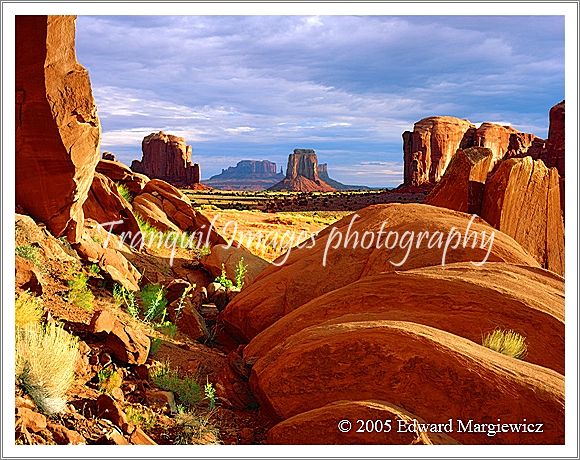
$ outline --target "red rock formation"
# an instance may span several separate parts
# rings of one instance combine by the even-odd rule
[[[314,299],[287,314],[255,337],[243,350],[244,361],[250,365],[291,336],[309,327],[358,320],[384,320],[409,321],[437,328],[479,343],[485,334],[499,328],[516,331],[525,337],[528,348],[526,361],[564,373],[564,280],[559,276],[546,270],[497,262],[478,267],[465,263],[428,267],[403,272],[383,273],[367,277]]]
[[[143,139],[142,146],[143,157],[141,161],[135,159],[130,167],[136,172],[142,173],[151,178],[155,178],[160,179],[180,187],[190,187],[200,182],[200,169],[199,164],[192,164],[191,157],[192,151],[191,146],[187,146],[183,138],[164,133],[160,132],[150,134]]]
[[[520,157],[525,156],[529,154],[531,155],[537,148],[536,146],[530,153],[530,150],[534,144],[534,143],[538,144],[538,142],[543,143],[544,141],[532,134],[526,133],[516,132],[510,134],[507,151],[505,158],[516,157]]]
[[[434,183],[438,181],[444,172],[452,157],[460,146],[466,132],[474,126],[471,122],[453,117],[445,116],[438,116],[423,119],[415,123],[413,132],[403,132],[404,146],[404,183],[417,186],[426,183]]]
[[[222,313],[221,319],[232,334],[246,342],[286,314],[318,296],[347,285],[368,275],[442,264],[444,247],[429,247],[426,240],[410,250],[393,239],[386,245],[386,239],[389,232],[400,236],[413,231],[417,239],[419,232],[442,232],[446,239],[452,228],[465,235],[471,217],[463,213],[421,204],[387,204],[371,206],[357,212],[356,217],[348,216],[323,230],[316,239],[316,244],[292,249],[285,263],[281,266],[272,266],[265,269],[248,288],[243,290],[226,308]],[[501,261],[538,267],[538,262],[523,250],[521,246],[509,236],[496,231],[488,262]],[[490,247],[468,244],[447,252],[445,262],[482,261]],[[494,230],[480,219],[475,219],[469,230],[478,233],[480,240],[483,231],[489,237]],[[366,250],[361,247],[364,232],[375,237],[372,245],[369,238],[365,239]],[[376,243],[382,228],[382,244]],[[404,262],[399,268],[392,263]],[[340,243],[337,236],[342,234]],[[327,247],[326,261],[324,256]],[[355,247],[355,237],[358,241]]]
[[[79,241],[83,226],[83,206],[93,179],[94,170],[99,158],[100,124],[92,94],[87,70],[77,62],[75,51],[75,16],[16,16],[16,204],[36,219],[45,222],[55,236],[66,235],[71,242]]]
[[[105,150],[102,154],[102,160],[115,161],[116,163],[117,159],[114,153],[106,151]]]
[[[530,423],[543,423],[544,432],[534,434],[518,432],[502,433],[492,438],[485,432],[454,430],[453,438],[463,444],[562,444],[564,440],[564,377],[554,371],[501,354],[468,340],[440,330],[410,322],[380,320],[374,321],[345,321],[338,324],[311,327],[293,335],[256,362],[251,370],[250,385],[262,408],[282,420],[339,401],[380,400],[401,407],[430,423],[445,423],[449,420],[497,421],[499,417],[503,423],[526,420]]]
[[[493,154],[489,148],[471,147],[464,150],[459,149],[452,159],[444,175],[424,201],[427,204],[442,207],[472,214],[480,214],[483,189],[487,176],[493,165]]]
[[[95,173],[93,181],[88,197],[83,206],[85,217],[93,219],[101,224],[106,224],[112,222],[122,221],[122,223],[114,225],[112,228],[113,233],[119,234],[125,232],[129,232],[134,236],[139,230],[139,226],[132,212],[131,205],[120,196],[115,185],[111,179],[99,173]],[[108,229],[110,227],[104,226]]]
[[[328,404],[320,408],[305,412],[281,422],[268,431],[267,438],[268,444],[284,444],[288,445],[319,444],[323,443],[332,445],[351,444],[363,445],[368,444],[397,445],[414,444],[422,445],[457,444],[452,438],[444,433],[419,432],[399,430],[399,424],[413,425],[414,421],[421,424],[426,424],[427,422],[397,406],[381,401],[367,400],[365,401],[341,401]],[[338,421],[345,420],[360,420],[373,420],[373,430],[358,431],[359,425],[346,432],[341,432],[338,428]],[[374,429],[375,420],[378,428]],[[386,421],[391,421],[388,427]]]
[[[334,191],[335,189],[321,179],[318,170],[318,161],[315,151],[311,149],[295,149],[293,154],[289,155],[286,178],[273,186],[268,190],[283,190],[309,192],[312,191]]]
[[[139,194],[145,185],[150,180],[147,176],[134,172],[122,163],[115,161],[111,161],[103,159],[99,161],[96,168],[96,172],[100,173],[106,176],[116,183],[126,186],[130,193],[134,195]]]
[[[211,252],[207,255],[201,258],[200,262],[205,269],[214,277],[220,276],[223,267],[229,279],[235,280],[235,270],[242,258],[247,271],[244,280],[244,287],[249,286],[254,280],[264,269],[270,265],[269,262],[255,255],[243,246],[238,247],[233,245],[229,247],[226,245],[216,245],[211,248]]]
[[[546,163],[548,167],[555,167],[562,178],[565,178],[565,101],[561,101],[550,109],[550,121],[548,139],[546,145]]]
[[[512,134],[518,134],[518,131],[509,126],[504,126],[488,122],[484,122],[475,131],[473,135],[473,139],[470,146],[475,146],[488,148],[492,151],[494,164],[498,161],[504,158],[509,148],[510,138]],[[523,139],[525,137],[527,138],[532,135],[521,133],[524,136],[519,138]]]
[[[560,196],[559,175],[555,168],[548,169],[542,161],[534,160],[530,157],[505,160],[488,180],[485,187],[481,215],[486,221],[499,230],[511,236],[523,246],[542,266],[559,274],[564,274],[564,237],[563,222],[560,206]]]

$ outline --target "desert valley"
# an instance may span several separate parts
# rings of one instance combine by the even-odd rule
[[[283,166],[270,160],[245,159],[202,181],[203,160],[194,164],[188,140],[159,129],[145,136],[129,166],[101,147],[101,127],[88,70],[75,59],[75,16],[16,16],[15,416],[17,444],[564,444],[564,273],[565,102],[556,100],[544,110],[550,129],[546,139],[492,122],[477,123],[439,113],[417,121],[402,137],[403,183],[394,188],[344,184],[333,178],[333,159],[305,144],[296,145]]]

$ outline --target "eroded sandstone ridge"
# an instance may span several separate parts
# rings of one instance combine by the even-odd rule
[[[83,226],[83,203],[92,184],[95,166],[99,159],[100,124],[87,70],[77,62],[75,51],[75,16],[16,16],[16,204],[34,218],[45,223],[55,236],[66,235],[71,242],[79,241]]]
[[[271,187],[270,190],[277,190],[300,191],[306,192],[311,191],[334,191],[334,188],[322,180],[319,174],[318,163],[316,152],[312,149],[294,149],[293,153],[289,155],[286,175],[285,179]]]
[[[193,186],[200,182],[200,166],[196,163],[192,163],[191,157],[192,153],[192,147],[186,144],[184,138],[179,137],[161,132],[149,134],[144,138],[142,144],[142,160],[134,160],[131,165],[131,169],[136,172],[145,174],[149,177],[163,180],[176,186],[185,187]]]

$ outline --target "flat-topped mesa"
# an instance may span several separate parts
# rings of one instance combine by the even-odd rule
[[[268,178],[279,175],[277,171],[276,163],[266,160],[240,160],[236,166],[231,166],[226,169],[222,169],[222,173],[211,177],[210,180],[223,179],[237,179],[260,178]]]
[[[142,160],[134,160],[131,165],[131,169],[136,172],[144,174],[151,178],[155,178],[163,180],[176,186],[187,187],[200,183],[200,165],[191,161],[192,150],[191,146],[186,145],[184,138],[179,137],[161,132],[150,134],[143,139],[142,148],[143,155]]]
[[[478,128],[468,120],[447,116],[436,116],[423,119],[416,123],[412,132],[406,130],[403,134],[404,166],[404,185],[418,186],[437,183],[444,173],[452,158],[459,148],[466,149],[472,147],[481,147],[488,148],[492,151],[493,164],[507,156],[520,156],[526,153],[531,147],[536,138],[533,134],[522,133],[512,127],[486,122],[481,124]]]
[[[286,175],[285,179],[271,187],[270,190],[277,190],[300,191],[306,192],[313,191],[335,191],[333,187],[320,178],[319,171],[318,162],[315,150],[311,149],[294,149],[293,153],[289,155]]]

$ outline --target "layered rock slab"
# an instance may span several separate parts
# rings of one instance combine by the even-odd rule
[[[252,364],[290,336],[309,327],[348,321],[381,320],[409,321],[441,329],[480,344],[484,336],[497,328],[515,331],[525,337],[528,350],[525,360],[554,370],[563,374],[565,341],[564,324],[564,279],[547,270],[498,262],[476,267],[469,263],[460,263],[434,267],[427,267],[404,272],[382,273],[368,277],[314,299],[288,314],[256,336],[244,349],[245,363]]]
[[[350,284],[364,277],[381,273],[443,264],[445,245],[429,247],[429,239],[442,234],[446,240],[453,230],[463,235],[477,233],[479,242],[473,247],[473,237],[469,242],[445,253],[445,263],[472,261],[481,262],[487,258],[487,262],[504,262],[539,267],[538,262],[510,237],[492,228],[480,219],[456,211],[420,204],[392,204],[368,206],[352,216],[347,216],[319,233],[314,244],[292,249],[285,263],[280,266],[273,265],[265,269],[254,282],[231,302],[221,315],[221,319],[228,330],[240,340],[246,342],[285,315],[309,301],[323,294]],[[493,232],[494,238],[488,256],[489,244],[481,244],[483,237],[489,239]],[[415,235],[412,245],[416,247],[420,234],[424,235],[418,247],[409,248],[410,234]],[[365,250],[361,245],[365,231],[367,236],[374,235],[374,243],[369,246],[370,238],[365,237],[364,244]],[[386,244],[389,232],[400,237],[398,244],[394,237]],[[378,236],[382,229],[382,244],[377,244]],[[358,233],[358,244],[353,243]],[[404,234],[407,243],[402,244]]]
[[[71,243],[79,240],[83,226],[83,212],[82,207],[92,183],[95,166],[99,159],[100,124],[87,70],[77,62],[75,51],[75,16],[16,16],[16,204],[37,220],[44,222],[55,236],[66,235]]]
[[[498,418],[505,423],[543,423],[543,433],[502,433],[492,437],[480,432],[453,432],[454,439],[464,444],[562,444],[564,440],[564,381],[562,375],[548,369],[508,357],[447,332],[410,322],[388,321],[359,321],[308,328],[291,337],[255,363],[250,376],[250,386],[263,408],[279,419],[283,420],[337,401],[378,400],[387,401],[431,423],[444,423],[451,419],[455,420],[496,423]]]

